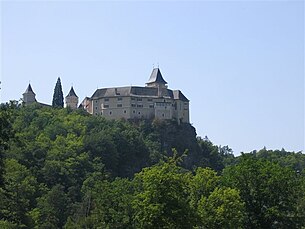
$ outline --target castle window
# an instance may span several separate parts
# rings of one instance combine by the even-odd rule
[[[119,101],[122,101],[122,98],[120,97],[116,99]]]
[[[132,107],[136,107],[136,104],[131,104]]]
[[[131,100],[134,101],[136,99],[132,97]]]
[[[137,101],[142,101],[142,98],[137,98]]]
[[[117,107],[122,107],[122,104],[117,104]]]
[[[109,98],[104,98],[104,101],[109,101]]]
[[[127,113],[125,109],[124,111],[125,115]]]
[[[99,107],[95,107],[96,111],[98,108]]]
[[[154,108],[154,105],[150,104],[152,105],[149,105],[149,108]]]
[[[105,108],[109,108],[109,105],[108,104],[104,104],[103,107]]]
[[[136,113],[134,109],[133,111],[134,115]]]
[[[96,100],[95,102],[97,103],[99,101]]]
[[[142,112],[138,112],[139,116],[141,113]]]
[[[143,108],[143,105],[142,104],[138,104],[137,107],[142,108]]]
[[[110,111],[109,114],[112,115],[112,111]]]
[[[148,101],[152,101],[152,99],[150,98],[148,98]]]
[[[165,116],[163,112],[162,117],[164,117]]]

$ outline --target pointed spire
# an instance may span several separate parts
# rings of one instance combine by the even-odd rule
[[[35,94],[32,88],[30,82],[25,92],[26,93],[31,93]]]
[[[75,96],[73,97],[78,97],[75,92],[73,86],[71,86],[71,88],[67,96],[65,97]]]
[[[168,83],[164,80],[159,68],[154,68],[152,72],[148,82],[147,84],[156,83],[166,84]]]

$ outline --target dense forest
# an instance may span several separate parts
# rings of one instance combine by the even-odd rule
[[[101,117],[94,117],[81,110],[72,110],[68,108],[60,108],[42,107],[37,104],[24,107],[12,102],[1,106],[0,115],[0,228],[70,228],[224,228],[305,228],[305,155],[300,152],[288,152],[284,150],[271,150],[263,149],[235,156],[229,146],[216,146],[207,138],[197,137],[195,128],[189,124],[178,125],[175,121],[139,120],[128,121],[124,120],[109,121]]]

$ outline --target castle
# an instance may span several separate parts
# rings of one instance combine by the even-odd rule
[[[72,87],[65,99],[66,107],[70,107],[73,109],[80,108],[85,110],[92,115],[100,115],[108,119],[154,119],[169,120],[174,119],[178,121],[178,123],[189,123],[189,101],[180,90],[174,90],[168,89],[167,83],[164,79],[159,68],[154,68],[148,81],[145,87],[133,86],[106,88],[97,89],[91,97],[86,97],[78,107],[78,97]],[[30,84],[29,85],[26,91],[23,95],[23,100],[25,104],[36,102],[35,95]]]
[[[25,106],[33,103],[37,103],[43,106],[52,106],[50,105],[38,102],[36,99],[36,95],[33,90],[31,84],[29,84],[26,90],[23,94],[23,98],[22,100]],[[69,107],[73,109],[77,109],[78,101],[78,97],[75,92],[73,88],[74,87],[71,87],[70,91],[66,97],[65,98],[66,103],[66,107]]]

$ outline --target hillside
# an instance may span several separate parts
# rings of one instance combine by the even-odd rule
[[[35,105],[20,107],[13,104],[1,107],[0,202],[0,228],[7,228],[181,228],[191,228],[197,226],[212,228],[218,225],[228,228],[262,226],[284,228],[288,225],[295,229],[304,223],[304,178],[305,158],[303,154],[283,150],[273,151],[264,149],[235,157],[229,147],[216,146],[208,140],[197,137],[195,128],[189,124],[178,125],[175,121],[163,121],[157,120],[147,121],[108,121],[101,117],[94,117],[82,111],[73,111],[69,109],[56,109]],[[248,185],[244,184],[248,181],[254,182]],[[233,210],[235,215],[228,213]],[[286,187],[291,187],[287,192]]]

